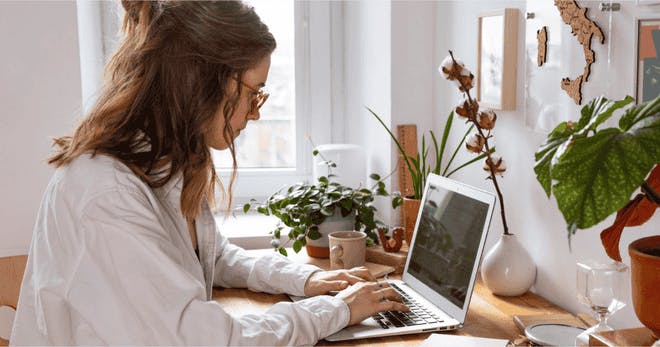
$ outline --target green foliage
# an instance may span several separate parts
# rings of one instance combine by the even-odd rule
[[[634,100],[629,96],[622,100],[611,101],[603,97],[596,98],[582,108],[579,122],[562,122],[549,134],[544,144],[540,146],[535,155],[536,163],[534,169],[538,180],[548,196],[554,194],[559,208],[566,220],[569,239],[579,229],[586,229],[600,222],[629,203],[630,197],[641,185],[651,170],[660,160],[660,96],[650,102],[624,108]],[[619,108],[624,110],[617,127],[598,129],[600,125],[612,116]]]
[[[355,229],[365,232],[372,242],[379,243],[376,229],[385,225],[375,217],[376,208],[373,204],[374,198],[378,196],[392,197],[392,207],[396,208],[402,204],[402,199],[398,193],[389,194],[380,175],[374,173],[369,177],[377,182],[370,188],[359,187],[355,188],[348,187],[332,180],[333,175],[319,177],[316,183],[298,183],[284,188],[273,194],[262,204],[253,199],[250,203],[243,205],[243,211],[247,212],[253,208],[258,212],[265,215],[272,215],[278,218],[280,222],[275,230],[269,231],[272,236],[271,246],[286,256],[286,247],[293,241],[292,247],[297,254],[306,243],[306,236],[313,240],[321,237],[318,227],[326,218],[332,216],[337,212],[343,217],[355,216]],[[284,230],[288,230],[287,242],[283,244],[280,240]],[[329,168],[336,167],[333,162],[328,161],[324,162]],[[318,154],[318,150],[313,152],[314,156]]]
[[[427,176],[431,173],[448,177],[459,170],[473,163],[486,158],[487,154],[483,153],[468,161],[449,171],[450,167],[458,152],[465,142],[466,137],[474,129],[474,125],[471,125],[464,134],[454,150],[449,160],[442,170],[442,164],[447,142],[453,122],[454,116],[454,111],[450,113],[445,124],[442,137],[440,143],[440,147],[433,131],[430,131],[435,157],[429,157],[430,146],[427,146],[425,136],[422,134],[422,147],[416,157],[408,156],[392,132],[378,115],[374,111],[367,107],[367,109],[378,121],[386,130],[396,145],[410,173],[413,186],[413,199],[421,199]],[[495,152],[495,147],[492,147],[490,153]],[[431,159],[436,164],[432,167]]]

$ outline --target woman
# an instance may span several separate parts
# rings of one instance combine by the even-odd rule
[[[260,92],[266,81],[275,40],[253,10],[239,2],[125,2],[124,30],[126,37],[106,69],[106,84],[94,109],[71,136],[54,140],[58,150],[49,162],[58,167],[46,191],[37,220],[11,340],[16,345],[46,345],[99,344],[214,345],[309,344],[382,310],[405,309],[392,289],[379,287],[365,268],[326,272],[310,265],[294,264],[277,254],[253,260],[218,233],[210,210],[216,178],[209,147],[234,153],[234,140],[250,121],[259,120],[259,109],[269,95]],[[211,298],[212,286],[245,287],[258,291],[314,296],[298,303],[278,303],[263,315],[230,316]],[[341,290],[336,296],[321,295],[333,290]],[[228,189],[231,202],[232,177]]]

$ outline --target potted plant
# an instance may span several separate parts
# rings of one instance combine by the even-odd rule
[[[426,184],[426,179],[429,173],[432,173],[448,177],[459,170],[486,157],[484,153],[450,170],[452,164],[459,150],[463,145],[469,133],[474,129],[474,125],[471,125],[464,134],[454,150],[451,156],[443,167],[443,160],[448,139],[452,127],[454,116],[454,111],[450,113],[444,125],[443,135],[439,144],[433,131],[430,131],[434,152],[434,156],[429,156],[430,146],[427,147],[424,134],[422,137],[422,146],[416,157],[412,157],[406,154],[402,146],[389,128],[377,114],[369,108],[367,109],[378,121],[386,130],[396,145],[400,156],[400,160],[404,161],[411,177],[411,181],[413,186],[413,195],[403,197],[402,210],[406,242],[410,245],[412,235],[419,209],[423,190]],[[488,150],[492,153],[495,152],[495,147]]]
[[[339,230],[353,230],[362,231],[367,234],[369,242],[378,242],[377,228],[386,228],[385,224],[376,218],[375,214],[377,210],[373,203],[376,196],[392,197],[392,206],[396,209],[403,201],[397,193],[389,194],[383,179],[377,174],[371,174],[370,178],[376,182],[371,188],[362,187],[352,188],[333,181],[334,176],[331,172],[332,168],[336,166],[335,162],[324,160],[331,173],[327,176],[322,176],[312,183],[298,183],[285,187],[273,194],[264,203],[258,203],[254,200],[243,206],[243,211],[247,213],[252,207],[259,213],[266,215],[272,215],[278,218],[279,222],[275,229],[269,232],[272,236],[271,246],[282,254],[287,255],[286,247],[291,246],[296,253],[305,245],[308,255],[314,257],[329,258],[328,240],[327,235],[331,232]],[[284,234],[287,239],[284,243],[280,240]],[[314,149],[313,156],[319,155],[318,151]]]
[[[619,241],[624,227],[641,225],[651,218],[660,203],[660,96],[648,102],[632,106],[633,98],[629,96],[622,100],[611,101],[604,97],[596,98],[582,108],[580,119],[576,122],[562,122],[551,132],[535,154],[536,159],[535,172],[538,180],[548,196],[553,194],[567,224],[568,240],[579,229],[584,229],[594,226],[615,212],[616,218],[613,225],[603,230],[600,236],[606,252],[610,258],[620,262]],[[632,293],[634,307],[639,320],[653,331],[656,338],[660,337],[660,316],[657,311],[660,306],[660,250],[660,236],[653,236],[635,241],[630,245]],[[618,127],[598,128],[607,120],[611,118],[615,111],[623,111],[618,118]],[[631,195],[639,189],[639,193],[630,201]]]

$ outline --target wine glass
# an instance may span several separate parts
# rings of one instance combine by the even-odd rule
[[[608,331],[614,329],[607,325],[607,320],[612,314],[625,306],[623,300],[626,296],[628,280],[627,274],[628,268],[625,264],[618,262],[604,263],[591,262],[577,263],[577,297],[580,302],[588,307],[595,312],[598,321],[599,322],[576,337],[576,346],[588,345],[589,335],[596,332]]]

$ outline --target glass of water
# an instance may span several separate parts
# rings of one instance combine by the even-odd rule
[[[595,313],[598,323],[580,334],[576,339],[576,346],[588,345],[589,334],[597,332],[613,330],[607,323],[607,319],[615,312],[626,305],[622,300],[627,297],[628,285],[629,281],[628,274],[628,268],[625,264],[618,262],[603,263],[591,262],[584,262],[582,263],[577,263],[577,297],[580,302],[588,307]]]

